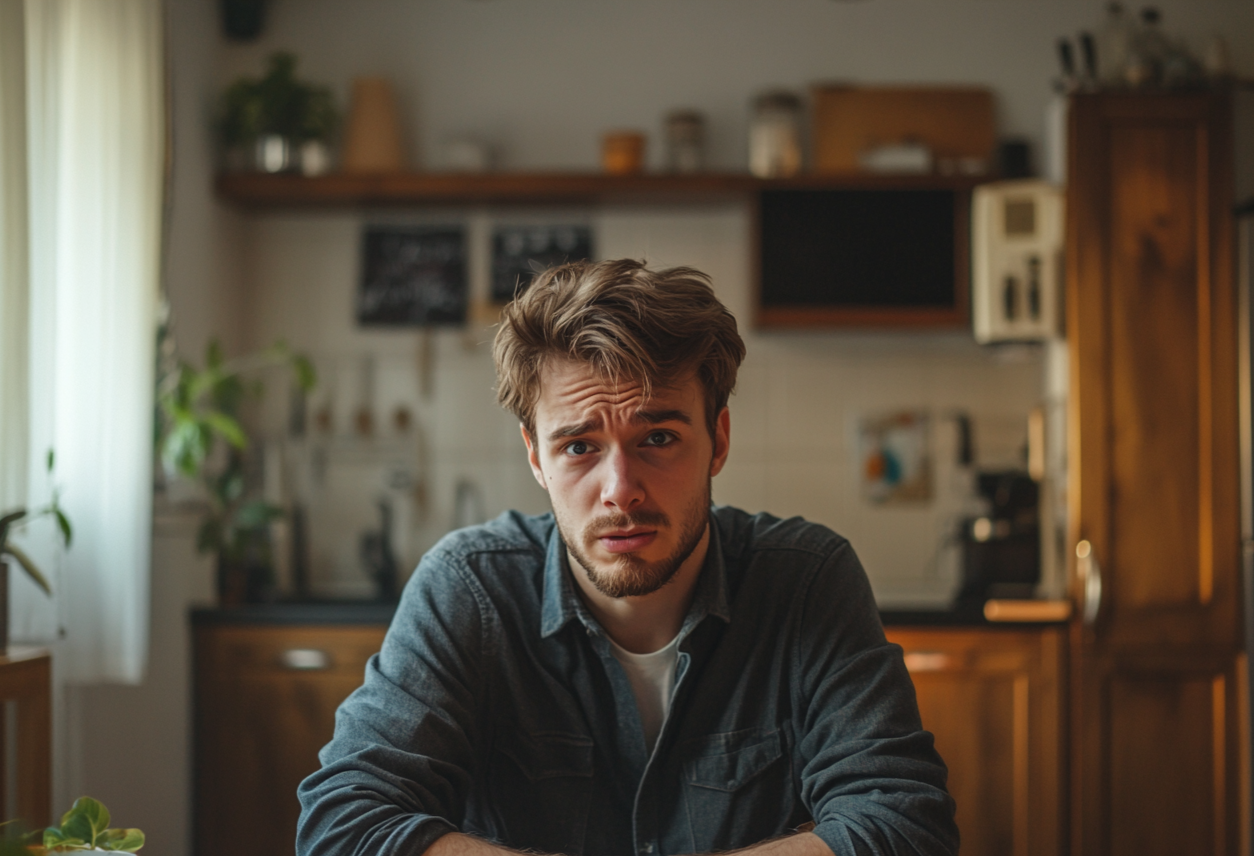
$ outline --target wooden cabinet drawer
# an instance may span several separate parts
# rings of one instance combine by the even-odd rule
[[[204,626],[197,629],[198,666],[206,676],[236,675],[242,672],[277,672],[300,671],[362,674],[368,658],[379,650],[385,632],[383,627],[243,626]]]

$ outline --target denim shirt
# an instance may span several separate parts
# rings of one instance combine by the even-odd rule
[[[710,547],[683,627],[672,704],[652,753],[648,753],[634,694],[603,630],[579,597],[552,517],[506,513],[491,523],[450,533],[423,558],[406,589],[380,652],[367,665],[364,683],[338,709],[334,737],[320,754],[322,768],[301,783],[297,850],[299,856],[420,856],[440,835],[459,830],[517,849],[596,856],[665,856],[744,847],[786,833],[807,821],[836,854],[948,854],[957,852],[958,836],[944,765],[920,723],[914,691],[899,648],[886,642],[866,576],[849,543],[821,525],[712,508]]]

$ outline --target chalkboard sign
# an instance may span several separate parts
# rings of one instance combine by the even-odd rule
[[[492,298],[495,302],[508,302],[527,288],[536,274],[550,267],[573,261],[591,260],[592,254],[592,235],[590,227],[571,225],[519,225],[496,227],[493,237]]]
[[[362,246],[362,276],[357,297],[357,321],[364,326],[427,326],[465,323],[467,307],[466,255],[464,230],[459,226],[432,227],[392,226],[367,226],[364,232]]]

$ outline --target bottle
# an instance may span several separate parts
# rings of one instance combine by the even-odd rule
[[[1131,86],[1136,87],[1162,85],[1163,81],[1163,67],[1172,51],[1171,45],[1161,28],[1161,14],[1156,7],[1145,7],[1141,13],[1141,26],[1135,37],[1129,61],[1125,70],[1125,80]]]
[[[668,167],[674,173],[693,173],[702,171],[705,164],[705,118],[700,112],[692,110],[677,110],[665,117]]]
[[[1098,35],[1097,56],[1099,81],[1104,86],[1117,87],[1125,84],[1125,68],[1128,62],[1134,31],[1134,24],[1119,2],[1110,2],[1106,8],[1106,18]]]
[[[772,178],[793,176],[800,172],[802,164],[801,119],[801,101],[796,95],[785,91],[770,91],[755,99],[753,117],[750,130],[750,173],[761,178]]]

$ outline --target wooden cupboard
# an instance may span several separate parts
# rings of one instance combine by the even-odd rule
[[[1072,583],[1079,609],[1070,631],[1070,853],[1074,856],[1171,853],[1233,854],[1239,838],[1238,659],[1240,645],[1238,432],[1231,93],[1219,91],[1187,94],[1099,94],[1075,96],[1070,105],[1067,210],[1067,320],[1071,362],[1069,457],[1070,534],[1074,548]]]
[[[293,852],[299,808],[296,793],[300,781],[319,767],[317,753],[332,738],[335,709],[363,680],[366,660],[381,647],[386,626],[274,625],[199,624],[194,631],[195,682],[194,729],[194,851],[201,856],[271,856]]]
[[[956,802],[963,856],[1051,856],[1061,851],[1064,807],[1062,785],[1066,633],[1065,626],[887,628],[888,639],[900,645],[915,685],[923,726],[934,734],[938,750],[949,768],[949,789]]]

